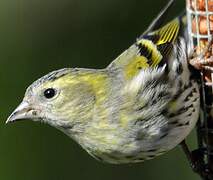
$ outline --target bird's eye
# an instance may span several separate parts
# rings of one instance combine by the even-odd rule
[[[56,90],[52,88],[49,88],[44,91],[44,96],[48,99],[49,99],[53,98],[56,94]]]

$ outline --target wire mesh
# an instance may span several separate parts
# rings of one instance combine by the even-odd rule
[[[210,42],[212,34],[210,28],[210,16],[212,16],[213,14],[213,12],[208,10],[210,9],[208,6],[208,1],[211,1],[209,0],[204,0],[205,2],[205,10],[200,10],[203,9],[199,7],[198,0],[192,0],[187,3],[187,14],[188,28],[190,44],[191,47],[189,48],[193,49],[196,47],[203,48],[201,44],[201,42],[206,40],[209,42]],[[200,21],[204,19],[206,19],[207,27],[207,33],[201,33],[200,30]],[[193,32],[193,29],[194,23],[196,27],[195,32]]]
[[[198,56],[205,49],[212,40],[213,32],[213,0],[187,0],[186,6],[187,12],[187,18],[189,38],[189,47],[190,51],[194,51]],[[210,74],[210,77],[205,71],[201,71],[201,90],[202,98],[201,96],[202,101],[201,103],[202,111],[199,122],[198,122],[197,126],[198,142],[199,148],[203,153],[204,160],[211,170],[213,170],[213,141],[211,140],[213,137],[213,119],[211,114],[212,108],[212,97],[213,87],[209,86],[210,84],[212,85],[213,73]],[[212,51],[209,57],[213,57]]]

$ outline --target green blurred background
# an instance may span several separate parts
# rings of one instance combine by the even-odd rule
[[[55,129],[47,125],[28,121],[7,125],[4,124],[7,117],[15,107],[21,101],[26,87],[39,77],[53,70],[65,67],[74,67],[103,68],[125,49],[130,46],[164,5],[168,1],[164,0],[131,0],[0,0],[0,79],[1,83],[0,104],[1,110],[0,133],[0,180],[83,180],[87,179],[98,180],[128,180],[132,179],[137,180],[152,180],[157,179],[161,180],[200,179],[193,174],[180,148],[177,148],[166,154],[155,159],[141,164],[116,166],[105,164],[98,162],[92,158],[75,143],[62,133]],[[178,2],[170,15],[170,19],[184,9],[184,0]],[[195,145],[195,138],[192,134],[188,140],[193,148]]]

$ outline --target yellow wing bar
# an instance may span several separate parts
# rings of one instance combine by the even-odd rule
[[[164,44],[170,42],[174,42],[177,38],[180,28],[180,23],[178,18],[175,19],[166,25],[155,32],[153,33],[158,35],[158,42],[157,40],[156,45],[159,45]]]

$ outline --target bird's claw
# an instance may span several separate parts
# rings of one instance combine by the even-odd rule
[[[196,69],[200,70],[204,70],[208,71],[213,72],[213,67],[212,69],[213,64],[212,47],[213,41],[213,37],[211,37],[211,39],[208,43],[208,45],[204,48],[200,54],[197,54],[196,52],[196,48],[192,50],[192,52],[190,54],[189,63]]]
[[[208,71],[212,73],[213,71],[213,66],[212,68],[213,64],[213,57],[212,57],[205,59],[205,57],[196,57],[190,60],[190,64],[195,68],[199,70],[204,70]]]
[[[203,153],[198,149],[199,150],[195,150],[191,152],[191,164],[190,162],[191,168],[192,168],[194,172],[199,173],[197,174],[203,173],[204,169],[205,171],[204,165],[205,167],[205,162],[203,160]]]
[[[183,150],[188,160],[193,171],[202,177],[203,179],[208,180],[213,180],[213,172],[209,169],[209,165],[207,164],[206,163],[204,159],[204,153],[202,149],[198,149],[193,151],[190,151],[184,140],[181,144]]]
[[[213,174],[209,168],[208,164],[205,163],[203,159],[204,159],[203,156],[203,152],[199,149],[192,151],[191,154],[191,167],[194,172],[198,174],[203,178],[206,180],[213,180]]]

